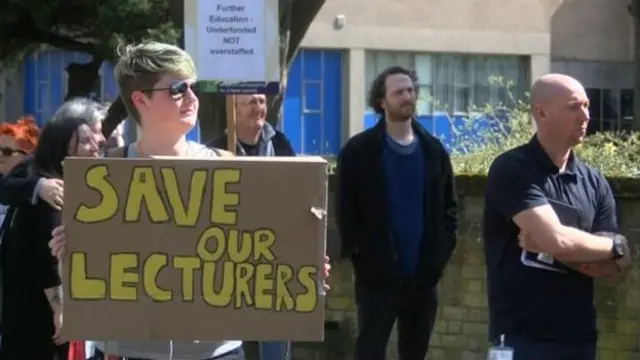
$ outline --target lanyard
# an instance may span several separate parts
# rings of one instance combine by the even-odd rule
[[[505,335],[500,335],[500,342],[498,346],[494,346],[489,349],[487,355],[487,360],[513,360],[514,351],[513,348],[509,347],[505,345]]]

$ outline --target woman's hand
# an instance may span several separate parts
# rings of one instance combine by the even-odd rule
[[[61,311],[54,311],[53,316],[54,329],[54,333],[52,337],[53,342],[57,345],[60,345],[66,342],[61,339],[62,317],[63,316]]]
[[[57,226],[52,232],[52,238],[48,244],[51,251],[51,254],[60,260],[65,256],[67,243],[66,240],[66,233],[64,225]]]
[[[64,188],[64,184],[63,180],[59,179],[44,179],[40,188],[38,194],[41,199],[46,202],[56,210],[61,210],[63,204]]]
[[[329,263],[330,259],[326,254],[324,257],[325,261],[324,268],[323,277],[324,275],[323,282],[324,290],[327,291],[331,288],[330,287],[327,283],[326,280],[329,278],[330,274],[331,265]]]

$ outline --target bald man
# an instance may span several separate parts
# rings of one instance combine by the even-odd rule
[[[236,154],[242,156],[295,156],[295,152],[286,136],[281,132],[272,127],[266,120],[267,112],[267,100],[265,95],[261,94],[255,94],[251,95],[236,95],[236,129],[237,143]],[[227,134],[211,142],[209,146],[225,149],[227,148]]]
[[[490,168],[486,188],[483,227],[483,238],[487,271],[490,338],[495,344],[501,335],[505,335],[507,345],[514,348],[514,360],[594,360],[596,356],[596,314],[593,303],[593,278],[613,276],[629,267],[630,256],[625,237],[618,234],[615,201],[610,187],[602,175],[576,158],[571,149],[585,139],[589,118],[589,100],[582,85],[570,76],[549,74],[537,79],[531,90],[531,111],[537,126],[537,133],[528,143],[503,153],[495,159]]]

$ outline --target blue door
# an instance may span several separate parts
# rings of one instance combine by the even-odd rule
[[[287,87],[283,103],[283,115],[280,126],[283,131],[289,139],[296,153],[310,155],[337,155],[341,145],[342,111],[342,76],[343,56],[341,51],[301,49],[294,59],[289,69]]]

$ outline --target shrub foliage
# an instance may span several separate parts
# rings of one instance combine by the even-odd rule
[[[491,124],[478,131],[466,131],[460,128],[453,130],[459,135],[456,148],[451,154],[455,174],[478,175],[486,174],[492,161],[500,154],[507,150],[528,142],[534,134],[535,129],[530,114],[529,102],[524,100],[514,100],[511,106],[498,109],[485,108],[482,112]],[[575,149],[575,153],[581,160],[602,172],[605,176],[621,178],[635,178],[640,177],[640,133],[612,132],[603,132],[587,136],[584,143],[579,145]],[[478,118],[471,117],[466,120],[466,127],[473,128]],[[506,118],[499,119],[491,115],[497,112],[509,114]],[[473,136],[465,135],[472,132]],[[484,140],[478,142],[479,137]]]

